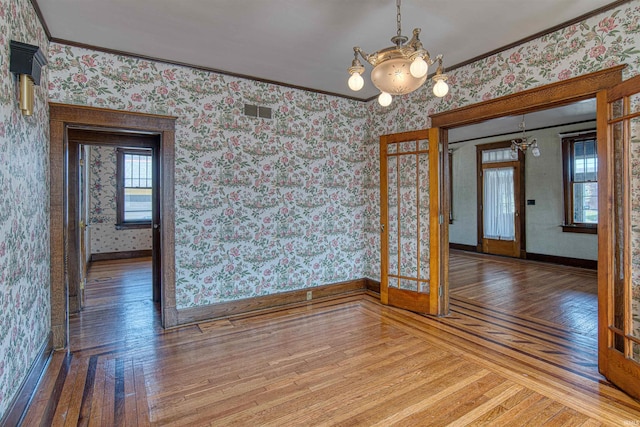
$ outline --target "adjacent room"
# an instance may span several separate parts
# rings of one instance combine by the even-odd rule
[[[637,202],[640,189],[640,0],[548,0],[515,4],[501,0],[442,2],[419,0],[291,1],[135,2],[0,0],[0,397],[0,425],[633,425],[640,421],[640,212]]]

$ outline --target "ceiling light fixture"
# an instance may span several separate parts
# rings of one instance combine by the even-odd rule
[[[354,47],[354,58],[348,70],[351,76],[348,81],[349,88],[354,91],[360,90],[365,85],[361,74],[366,70],[358,58],[358,54],[374,67],[371,73],[371,79],[373,83],[381,92],[378,101],[383,106],[389,106],[392,100],[391,95],[403,95],[414,91],[423,85],[427,78],[428,67],[438,61],[438,67],[435,75],[432,79],[434,83],[433,91],[436,96],[443,97],[448,93],[449,88],[446,82],[447,78],[442,65],[442,55],[438,55],[435,59],[431,58],[428,51],[424,49],[419,37],[421,29],[417,28],[413,30],[413,36],[410,40],[401,34],[401,23],[400,0],[396,0],[397,12],[397,34],[390,39],[394,45],[368,55],[359,47]]]
[[[522,131],[522,136],[517,139],[513,139],[511,142],[511,155],[515,160],[518,156],[517,151],[518,149],[524,153],[529,149],[534,157],[539,157],[541,153],[537,143],[536,137],[531,139],[526,136],[525,131],[525,119],[523,114],[522,121],[519,125],[519,127]]]

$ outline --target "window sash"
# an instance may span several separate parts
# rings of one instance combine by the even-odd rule
[[[118,184],[117,211],[118,215],[117,222],[117,227],[125,227],[129,225],[150,225],[152,221],[153,209],[153,179],[152,154],[151,150],[118,148],[118,156],[117,180]]]
[[[597,155],[597,141],[595,132],[562,139],[563,146],[564,180],[565,189],[564,193],[565,205],[565,231],[571,231],[571,227],[584,228],[596,228],[598,221],[598,212],[597,208],[598,202],[597,179],[598,160]]]

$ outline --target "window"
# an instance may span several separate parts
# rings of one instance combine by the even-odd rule
[[[147,228],[151,226],[152,214],[152,151],[148,149],[137,149],[117,148],[117,228]]]
[[[574,136],[562,138],[563,150],[564,178],[564,197],[565,215],[563,231],[569,232],[596,233],[598,220],[598,197],[597,174],[598,164],[596,132],[591,132]]]

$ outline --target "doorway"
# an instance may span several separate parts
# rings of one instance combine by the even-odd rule
[[[598,319],[599,335],[598,368],[603,375],[632,396],[640,396],[636,381],[640,376],[640,366],[630,358],[636,337],[629,338],[630,317],[628,310],[631,304],[624,306],[624,329],[615,324],[615,317],[610,311],[616,301],[630,302],[629,277],[628,247],[620,245],[626,259],[623,264],[618,261],[624,258],[615,253],[612,243],[615,238],[621,240],[617,232],[628,226],[628,209],[613,210],[611,194],[624,186],[619,177],[624,177],[628,169],[618,176],[613,166],[611,151],[614,144],[622,140],[621,146],[627,143],[630,132],[618,123],[625,123],[627,116],[633,118],[638,113],[630,113],[629,102],[630,96],[637,93],[640,79],[632,78],[621,84],[623,65],[534,89],[490,101],[432,116],[432,126],[441,128],[446,137],[448,129],[507,115],[519,114],[569,103],[597,96],[598,162],[603,166],[598,172],[598,191],[604,193],[598,208],[602,215],[598,227],[598,258],[599,262],[598,277]],[[611,265],[624,264],[625,293],[623,298],[611,290],[618,283],[613,283],[617,274],[611,273]],[[623,212],[625,220],[622,226],[612,227],[612,217],[617,212]],[[616,343],[612,336],[616,333],[625,334],[624,351],[615,347]],[[618,162],[626,167],[629,162]]]
[[[84,306],[84,289],[86,282],[88,262],[151,256],[152,260],[150,293],[154,302],[160,302],[160,267],[161,259],[159,250],[160,238],[159,215],[160,209],[158,196],[160,189],[158,169],[160,139],[158,135],[144,133],[108,131],[89,129],[68,128],[69,157],[68,166],[70,175],[78,178],[69,180],[69,194],[79,196],[76,204],[71,196],[69,201],[68,216],[77,218],[77,236],[70,236],[75,243],[68,246],[69,306],[70,313],[78,313]]]
[[[489,254],[508,256],[517,258],[525,256],[524,245],[525,222],[524,217],[524,157],[520,151],[516,151],[514,160],[510,141],[488,144],[483,144],[476,147],[478,208],[478,251]]]
[[[70,302],[78,299],[78,289],[71,289],[70,278],[77,277],[78,251],[78,218],[71,210],[78,206],[77,199],[78,192],[69,189],[77,189],[77,176],[74,161],[79,158],[77,151],[79,144],[70,142],[70,131],[76,130],[109,132],[121,135],[136,134],[157,137],[157,168],[159,184],[157,218],[156,226],[158,242],[157,249],[159,261],[156,268],[162,323],[165,328],[177,325],[177,312],[175,298],[175,257],[174,238],[175,216],[174,212],[175,122],[176,118],[87,107],[50,103],[50,177],[51,195],[50,199],[51,243],[51,322],[54,348],[63,349],[69,345],[69,322]]]

